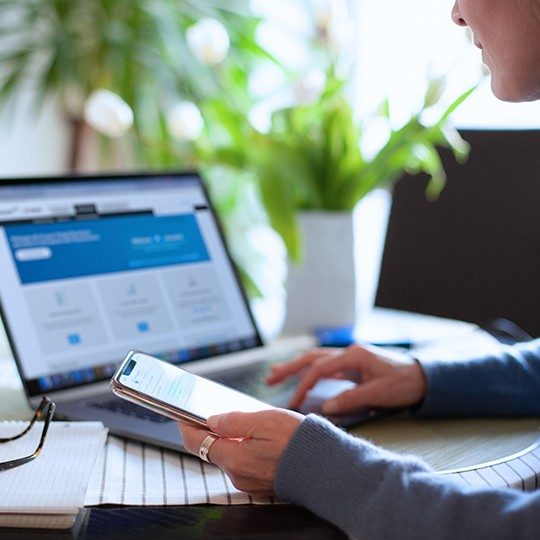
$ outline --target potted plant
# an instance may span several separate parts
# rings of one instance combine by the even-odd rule
[[[387,141],[369,158],[361,146],[368,131],[368,122],[359,122],[347,97],[345,83],[330,70],[325,87],[318,97],[310,103],[297,105],[274,111],[269,129],[265,132],[254,130],[242,134],[243,145],[213,146],[210,158],[240,170],[249,170],[257,184],[262,202],[272,226],[281,236],[293,265],[289,266],[287,289],[287,309],[286,330],[293,332],[311,330],[317,326],[353,324],[358,309],[355,270],[355,244],[370,240],[363,235],[372,233],[357,229],[359,203],[376,190],[386,190],[388,203],[391,186],[405,173],[426,172],[430,179],[426,192],[428,198],[435,199],[444,187],[446,177],[436,147],[450,147],[459,161],[466,159],[469,149],[467,144],[451,126],[449,120],[451,113],[466,99],[473,89],[461,95],[430,124],[423,121],[423,116],[439,102],[444,84],[444,78],[435,79],[430,83],[420,110],[410,116],[407,122],[398,128],[391,128],[388,100],[381,105],[378,115],[388,129]],[[373,253],[360,263],[366,275],[375,278],[382,251],[380,244],[378,255]],[[373,292],[368,290],[363,307],[370,303]],[[231,117],[226,125],[238,125]]]

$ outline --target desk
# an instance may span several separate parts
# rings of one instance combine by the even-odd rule
[[[345,540],[346,535],[333,526],[303,509],[289,505],[263,507],[241,506],[214,506],[95,508],[88,510],[78,531],[39,531],[8,529],[0,529],[2,540],[66,540],[74,538],[84,538],[88,540],[98,540],[109,538],[131,540],[146,540],[151,537],[160,540],[203,539],[265,540],[273,539],[296,540]]]
[[[481,419],[421,421],[403,417],[387,417],[355,428],[353,432],[395,451],[419,455],[442,474],[449,474],[456,480],[475,486],[515,487],[521,489],[537,489],[540,485],[540,448],[537,443],[539,434],[540,420],[534,419],[506,420],[485,420]],[[89,538],[147,538],[150,533],[157,538],[234,538],[245,539],[290,538],[301,539],[346,538],[340,531],[306,511],[289,505],[267,506],[111,507],[93,508],[87,511],[77,537]],[[0,418],[18,418],[27,416],[30,411],[27,405],[12,362],[0,359]],[[70,532],[14,530],[4,529],[2,535],[3,540],[29,538],[72,538]]]
[[[354,434],[366,438],[381,446],[401,454],[413,454],[421,458],[441,474],[474,487],[509,487],[525,490],[534,490],[540,488],[540,419],[453,419],[421,420],[405,417],[388,417],[369,424],[357,426],[350,431]]]

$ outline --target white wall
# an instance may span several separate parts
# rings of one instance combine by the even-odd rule
[[[23,176],[36,176],[61,173],[65,171],[67,150],[68,132],[58,109],[50,100],[45,106],[41,114],[37,114],[32,104],[32,93],[29,89],[20,93],[18,103],[6,105],[0,112],[0,178]],[[8,350],[3,329],[0,323],[0,357],[7,356]]]
[[[68,149],[68,130],[58,109],[52,101],[47,102],[41,114],[37,114],[32,102],[32,92],[28,89],[21,92],[16,104],[8,104],[0,112],[0,178],[11,176],[29,176],[61,173],[65,171]]]
[[[7,177],[26,176],[36,176],[50,174],[56,174],[64,172],[66,162],[68,133],[58,109],[52,102],[48,102],[41,114],[37,115],[32,106],[31,100],[32,92],[28,90],[20,93],[20,99],[17,105],[9,104],[0,112],[0,180]],[[3,328],[0,323],[0,358],[8,354]]]

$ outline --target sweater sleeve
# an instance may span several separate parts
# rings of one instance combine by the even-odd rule
[[[519,539],[537,538],[540,527],[540,492],[528,493],[507,489],[474,489],[436,474],[416,458],[405,458],[378,448],[363,440],[348,435],[320,417],[311,414],[305,419],[287,447],[278,465],[275,483],[276,492],[279,498],[305,507],[321,517],[333,523],[354,538],[398,538],[403,539],[432,538]]]
[[[540,339],[515,346],[504,348],[499,355],[474,358],[469,360],[453,362],[443,361],[424,361],[420,362],[426,376],[427,390],[425,398],[421,406],[415,413],[420,416],[540,416]]]

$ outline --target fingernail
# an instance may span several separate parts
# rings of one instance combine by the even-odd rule
[[[332,414],[337,412],[338,410],[338,405],[336,401],[334,400],[330,400],[322,404],[322,412],[326,414]]]

